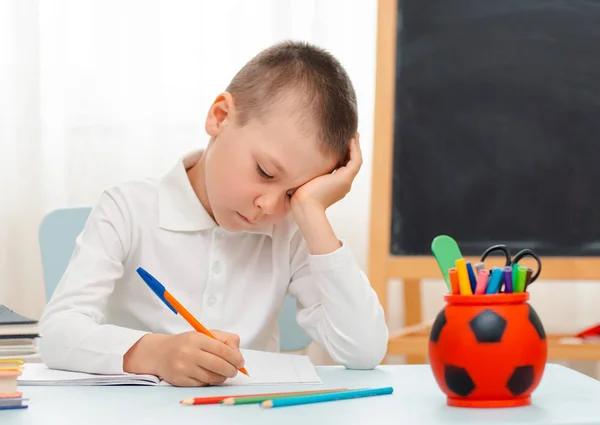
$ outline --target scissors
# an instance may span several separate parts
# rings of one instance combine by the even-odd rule
[[[494,245],[485,250],[481,257],[482,264],[488,256],[492,253],[496,251],[501,251],[504,255],[506,259],[505,266],[512,266],[519,263],[519,261],[526,257],[532,257],[536,262],[538,267],[536,272],[533,274],[529,283],[533,283],[538,277],[541,271],[542,267],[541,259],[535,252],[530,249],[524,249],[518,252],[515,256],[511,258],[511,253],[506,245]]]

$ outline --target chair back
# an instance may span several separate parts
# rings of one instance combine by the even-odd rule
[[[41,254],[46,300],[49,301],[68,265],[74,251],[76,239],[83,229],[91,211],[91,207],[75,207],[73,208],[63,208],[52,211],[43,218],[39,231],[39,242]],[[298,324],[295,318],[296,307],[294,298],[286,297],[285,304],[278,320],[280,332],[280,351],[295,351],[302,350],[310,344],[310,338]]]

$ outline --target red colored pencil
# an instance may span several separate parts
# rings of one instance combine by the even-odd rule
[[[282,392],[268,393],[246,394],[231,394],[220,396],[211,396],[207,397],[191,398],[185,399],[180,401],[181,404],[188,405],[196,405],[215,404],[219,404],[224,400],[229,398],[250,397],[273,396],[277,395],[292,394],[309,394],[312,392],[319,392],[324,390],[310,390],[308,391],[298,391]]]
[[[215,396],[209,397],[191,398],[183,400],[180,401],[180,404],[189,405],[196,405],[213,404],[217,404],[229,397],[231,397],[231,395],[228,395],[224,396]]]

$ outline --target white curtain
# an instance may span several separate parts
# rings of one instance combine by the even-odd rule
[[[377,1],[354,2],[351,8],[346,0],[139,0],[0,0],[0,174],[2,183],[0,211],[0,304],[6,304],[29,316],[39,317],[45,303],[37,237],[38,226],[44,214],[53,208],[94,203],[104,188],[127,179],[161,175],[186,151],[205,146],[204,119],[212,100],[227,84],[236,71],[258,51],[282,39],[300,39],[316,43],[330,50],[343,62],[354,81],[359,99],[362,139],[367,163],[370,154],[369,139],[372,131]],[[369,192],[370,168],[366,165],[348,202],[356,204],[361,217],[361,230],[350,232],[352,221],[344,221],[341,209],[331,211],[339,229],[348,228],[349,238],[364,266],[366,261],[366,233],[368,226],[368,204],[363,201]]]

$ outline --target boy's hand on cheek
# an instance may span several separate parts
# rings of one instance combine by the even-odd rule
[[[320,176],[308,182],[296,190],[291,199],[291,208],[294,215],[299,214],[301,209],[310,208],[324,211],[333,204],[344,198],[351,188],[354,179],[359,171],[362,164],[362,156],[359,145],[359,135],[357,134],[350,143],[349,150],[349,160],[345,165],[337,169],[331,174]]]
[[[295,220],[307,243],[309,252],[314,255],[322,255],[330,253],[338,249],[341,245],[332,228],[325,213],[326,209],[343,198],[350,191],[352,183],[362,164],[362,157],[357,134],[350,144],[348,162],[333,173],[315,178],[297,189],[291,198],[291,209]]]

